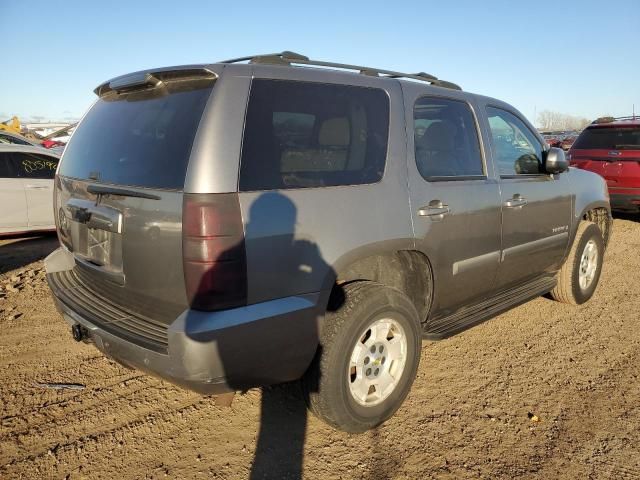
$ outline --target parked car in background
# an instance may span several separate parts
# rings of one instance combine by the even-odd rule
[[[62,142],[57,140],[44,139],[41,144],[44,148],[51,149],[57,147],[64,147],[65,143]]]
[[[569,150],[577,138],[577,135],[573,134],[571,134],[563,137],[558,146],[564,150],[567,151]]]
[[[41,141],[29,139],[21,135],[4,131],[0,131],[0,144],[24,145],[44,148],[49,150],[59,157],[62,153],[66,144],[67,143],[56,140],[55,141],[44,139]]]
[[[602,177],[570,168],[561,149],[550,149],[523,115],[506,102],[463,91],[457,85],[426,74],[411,74],[311,60],[292,51],[209,64],[148,70],[114,78],[95,89],[98,97],[65,149],[56,180],[55,209],[61,247],[46,259],[47,278],[58,308],[76,341],[87,341],[118,361],[202,393],[214,394],[301,379],[309,409],[332,426],[358,433],[384,422],[399,408],[414,381],[421,355],[422,338],[443,339],[547,292],[558,301],[575,304],[587,302],[596,290],[610,228],[610,210]]]
[[[30,145],[0,144],[0,235],[39,231],[55,230],[55,223],[53,209],[53,180],[59,159],[59,155],[44,148]]]
[[[610,196],[611,205],[613,209],[635,212],[640,212],[640,117],[636,116],[629,117],[606,117],[596,120],[583,131],[573,144],[568,155],[571,165],[584,170],[588,170],[599,174],[606,179]]]
[[[560,145],[561,140],[555,135],[545,135],[544,138],[546,143],[551,147],[559,147]]]
[[[31,146],[40,146],[36,142],[28,139],[20,135],[13,133],[5,131],[0,131],[0,144],[22,145]]]

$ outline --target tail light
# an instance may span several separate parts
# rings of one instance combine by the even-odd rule
[[[60,178],[56,173],[54,183],[54,207],[53,205],[54,213],[54,218],[56,226],[56,231],[60,244],[70,250],[72,249],[71,240],[70,222],[63,208],[61,198],[61,193],[62,187]]]
[[[216,310],[246,305],[247,291],[246,256],[245,250],[243,223],[237,194],[185,194],[183,204],[183,264],[187,296],[192,308],[200,310]]]

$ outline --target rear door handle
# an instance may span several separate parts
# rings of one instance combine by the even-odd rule
[[[49,187],[48,186],[40,185],[26,185],[26,188],[33,189],[49,189]]]
[[[442,217],[450,213],[450,209],[448,205],[444,204],[439,200],[432,200],[429,204],[418,209],[418,216],[437,217]]]
[[[515,194],[511,199],[507,200],[504,202],[504,206],[508,208],[517,208],[525,206],[528,203],[526,199],[519,194]]]

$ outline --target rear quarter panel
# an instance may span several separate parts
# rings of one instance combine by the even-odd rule
[[[380,88],[388,94],[390,111],[388,146],[385,172],[381,181],[375,184],[246,192],[239,195],[245,230],[249,304],[282,297],[321,291],[328,292],[335,280],[337,270],[359,257],[394,249],[409,249],[413,247],[413,235],[408,203],[406,169],[406,138],[404,126],[404,111],[399,81],[384,81],[362,75],[347,75],[329,71],[318,71],[277,67],[261,67],[255,77],[343,84]]]

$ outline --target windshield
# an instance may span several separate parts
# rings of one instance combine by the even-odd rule
[[[158,92],[139,92],[122,95],[112,95],[99,99],[79,125],[65,151],[59,173],[65,176],[105,183],[163,189],[182,190],[192,144],[204,107],[211,92],[211,81],[205,86],[198,84],[189,86],[182,83],[179,87],[164,89]]]
[[[585,129],[572,146],[575,149],[640,149],[640,127],[629,127],[609,128],[598,127]]]

